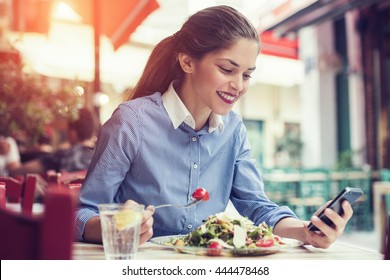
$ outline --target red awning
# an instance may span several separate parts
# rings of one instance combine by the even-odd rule
[[[128,40],[130,36],[143,21],[154,11],[160,7],[156,0],[57,0],[57,2],[63,2],[68,4],[74,11],[80,15],[84,23],[93,25],[94,21],[94,5],[100,2],[100,19],[99,21],[101,33],[110,38],[115,49],[117,49]],[[29,32],[48,33],[50,27],[51,11],[55,0],[12,0],[11,30],[22,32]]]
[[[123,44],[128,40],[130,36],[143,21],[154,11],[160,7],[156,0],[100,0],[100,22],[101,33],[110,38],[115,49],[119,48]],[[94,5],[98,1],[94,0],[62,0],[70,5],[82,18],[84,23],[89,24],[93,24],[94,20]]]
[[[21,32],[29,32],[44,33],[48,33],[50,27],[51,9],[52,11],[53,0],[13,0],[11,4],[10,29],[14,31]]]
[[[272,31],[266,31],[261,34],[261,48],[260,53],[270,55],[294,59],[298,59],[298,39],[292,39],[284,37],[279,37],[275,35]]]

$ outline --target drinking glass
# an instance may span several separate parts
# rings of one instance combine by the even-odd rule
[[[100,216],[102,231],[102,235],[105,258],[110,260],[125,259],[134,259],[136,253],[138,249],[141,222],[143,217],[144,205],[134,204],[100,204],[99,207]]]

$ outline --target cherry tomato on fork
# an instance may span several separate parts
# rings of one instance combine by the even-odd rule
[[[197,189],[193,192],[192,197],[196,200],[201,200],[208,201],[209,199],[209,194],[207,190],[203,188],[199,188]]]

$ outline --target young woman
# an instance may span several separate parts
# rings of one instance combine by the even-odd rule
[[[240,116],[231,111],[237,100],[246,93],[260,47],[257,31],[245,17],[233,8],[226,6],[216,6],[202,10],[191,16],[178,32],[160,42],[152,52],[143,73],[128,102],[121,104],[101,129],[96,150],[80,195],[81,203],[76,215],[77,239],[92,242],[101,242],[100,222],[97,207],[100,203],[123,203],[129,200],[146,205],[155,205],[168,203],[185,204],[191,200],[191,194],[199,187],[207,188],[211,200],[186,209],[164,208],[146,211],[142,227],[141,243],[153,236],[184,234],[194,230],[208,216],[225,210],[230,199],[241,215],[249,217],[256,225],[264,221],[273,228],[276,234],[286,237],[298,239],[318,247],[326,248],[343,232],[345,225],[353,212],[347,201],[344,205],[345,214],[341,216],[330,210],[327,214],[336,227],[329,227],[314,216],[312,221],[322,232],[308,232],[306,222],[300,221],[289,208],[276,205],[265,196],[263,183],[253,161],[245,127]]]

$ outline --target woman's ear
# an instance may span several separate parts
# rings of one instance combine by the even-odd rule
[[[193,69],[193,61],[192,57],[184,53],[179,53],[178,56],[178,60],[182,69],[185,73],[192,73]]]

